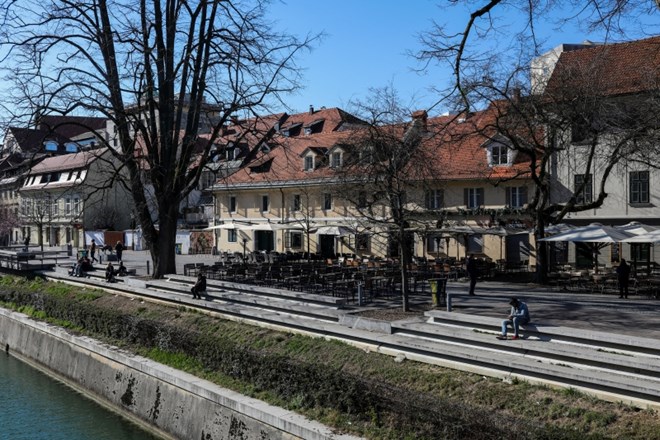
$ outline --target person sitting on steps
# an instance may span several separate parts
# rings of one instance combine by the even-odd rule
[[[527,324],[530,322],[530,316],[527,304],[521,301],[514,296],[509,303],[511,306],[511,312],[507,319],[502,321],[502,334],[496,337],[497,339],[504,340],[508,339],[507,334],[508,327],[510,324],[514,331],[514,335],[509,339],[515,340],[519,339],[519,326]]]
[[[105,278],[106,282],[114,282],[116,273],[113,266],[111,262],[108,262],[108,264],[106,267]]]
[[[193,287],[191,289],[193,299],[202,299],[201,294],[206,292],[206,278],[203,272],[201,270],[198,275],[197,280]]]

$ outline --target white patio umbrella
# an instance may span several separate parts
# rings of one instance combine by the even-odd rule
[[[631,237],[624,240],[621,242],[628,243],[649,243],[653,244],[660,243],[660,229],[656,229],[645,234],[642,234]]]
[[[205,228],[202,230],[210,230],[235,229],[244,229],[252,224],[244,223],[227,222],[219,225],[216,225]]]
[[[355,230],[347,226],[337,225],[327,225],[325,226],[321,226],[316,229],[316,233],[320,235],[332,235],[340,237],[341,236],[348,236],[355,233]]]
[[[643,235],[656,230],[659,228],[652,226],[648,225],[635,221],[629,223],[621,226],[616,226],[617,229],[637,235]]]
[[[239,225],[235,228],[245,231],[268,231],[291,230],[302,230],[305,228],[299,224],[286,224],[267,222],[262,222],[246,225]]]
[[[559,224],[550,225],[545,227],[544,230],[546,234],[556,234],[560,233],[567,232],[576,228],[576,226],[564,223],[557,223]]]
[[[595,223],[589,225],[575,228],[562,233],[539,239],[539,241],[557,242],[558,241],[592,243],[617,243],[634,236],[633,234],[613,227]]]
[[[586,243],[590,244],[593,252],[594,266],[595,270],[598,271],[597,256],[601,248],[612,243],[618,243],[635,235],[618,229],[614,227],[604,225],[597,223],[593,223],[589,225],[575,228],[571,230],[548,237],[540,239],[538,241],[557,242],[563,242]]]

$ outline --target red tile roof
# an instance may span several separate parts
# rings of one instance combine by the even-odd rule
[[[570,89],[588,87],[591,91],[599,92],[603,96],[607,96],[628,94],[651,90],[657,90],[660,85],[660,36],[646,39],[622,43],[592,46],[572,51],[563,52],[560,56],[556,66],[548,82],[546,93],[550,95],[563,96],[572,94]]]
[[[490,110],[476,113],[467,118],[459,118],[452,116],[429,118],[427,122],[428,132],[423,134],[420,154],[428,169],[434,168],[433,178],[440,180],[489,180],[510,179],[529,176],[529,164],[524,155],[519,154],[513,166],[502,166],[490,167],[487,162],[486,146],[489,139],[488,133],[484,133],[484,128],[493,121],[496,112]],[[310,171],[304,170],[301,154],[307,150],[318,151],[328,151],[334,146],[343,144],[348,145],[360,136],[358,128],[354,127],[349,130],[290,137],[277,136],[267,143],[272,147],[271,152],[258,154],[255,160],[223,181],[229,186],[236,185],[276,185],[280,182],[307,182],[332,178],[335,174],[334,170],[326,164]],[[421,174],[420,167],[410,166],[406,173],[410,179],[429,177]],[[401,136],[407,127],[397,126],[391,128]]]

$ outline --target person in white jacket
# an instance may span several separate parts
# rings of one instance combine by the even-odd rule
[[[524,325],[530,322],[530,316],[527,304],[521,301],[517,298],[513,297],[509,303],[511,306],[511,311],[509,317],[502,321],[502,334],[496,337],[499,339],[504,340],[509,339],[507,335],[509,325],[513,328],[514,334],[510,339],[514,340],[519,339],[519,325]]]

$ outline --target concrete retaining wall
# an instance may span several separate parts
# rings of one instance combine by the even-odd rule
[[[196,377],[100,343],[90,338],[73,336],[60,328],[32,320],[25,315],[0,309],[0,343],[3,348],[20,355],[49,370],[118,410],[130,413],[170,438],[215,440],[236,439],[357,439],[351,436],[334,434],[325,426],[308,420],[296,414],[238,394]]]

